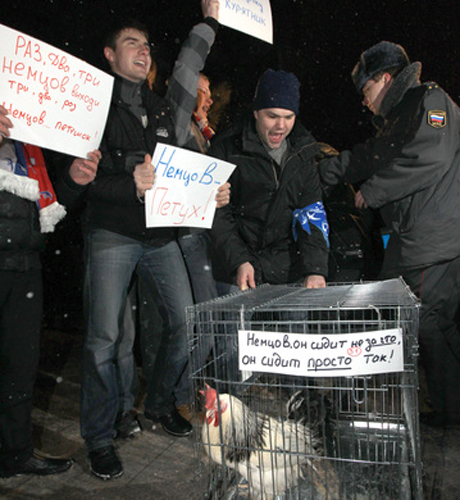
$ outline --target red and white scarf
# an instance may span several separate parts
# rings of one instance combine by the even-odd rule
[[[5,191],[25,199],[36,202],[39,213],[41,233],[53,232],[56,225],[66,214],[66,208],[59,204],[47,172],[43,155],[39,147],[5,139],[0,145],[0,191]]]
[[[208,120],[200,120],[200,118],[194,111],[193,113],[193,117],[199,128],[206,141],[210,141],[215,134],[215,131],[210,127],[208,122],[206,121]]]

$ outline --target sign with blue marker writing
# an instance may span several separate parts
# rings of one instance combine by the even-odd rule
[[[163,227],[167,226],[184,227],[211,228],[216,208],[216,196],[218,188],[225,183],[236,166],[227,162],[208,156],[169,145],[158,143],[155,149],[152,159],[156,174],[153,188],[147,191],[145,197],[145,203],[146,223],[147,227]]]
[[[271,44],[273,43],[273,28],[271,8],[269,0],[219,0],[219,22],[224,25],[263,40]]]
[[[369,375],[404,371],[403,333],[400,328],[393,329],[343,334],[303,334],[240,330],[238,334],[239,370],[246,372],[261,372],[310,377],[332,377]]]

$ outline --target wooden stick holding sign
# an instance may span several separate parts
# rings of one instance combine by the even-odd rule
[[[0,102],[8,111],[8,118],[12,121],[11,138],[41,147],[58,151],[77,157],[86,158],[88,151],[98,149],[105,126],[112,92],[114,78],[81,60],[39,40],[0,24],[0,39],[2,43],[2,55],[0,69]]]
[[[187,227],[211,228],[215,212],[217,189],[227,181],[236,166],[229,163],[209,156],[168,145],[158,143],[154,152],[152,162],[155,168],[155,178],[154,187],[145,194],[146,227],[182,226]]]
[[[271,8],[269,0],[219,0],[220,7],[219,10],[219,22],[223,25],[248,34],[252,36],[273,44],[273,28]]]

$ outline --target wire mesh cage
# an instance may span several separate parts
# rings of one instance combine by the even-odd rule
[[[208,483],[206,498],[232,500],[245,498],[278,500],[311,499],[422,499],[422,489],[418,408],[417,339],[419,303],[401,278],[380,282],[329,285],[326,289],[310,290],[294,285],[266,285],[250,291],[227,296],[188,308],[187,314],[192,382],[197,395],[196,412],[202,414],[201,431],[196,433],[201,472]]]

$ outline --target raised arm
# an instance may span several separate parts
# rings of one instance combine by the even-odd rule
[[[218,27],[218,16],[219,4],[218,0],[202,0],[203,21],[194,27],[183,44],[168,84],[168,88],[166,96],[172,111],[177,142],[177,146],[183,146],[192,138],[191,125],[191,117],[196,105],[198,81],[200,72],[204,67],[207,56],[214,42]]]

